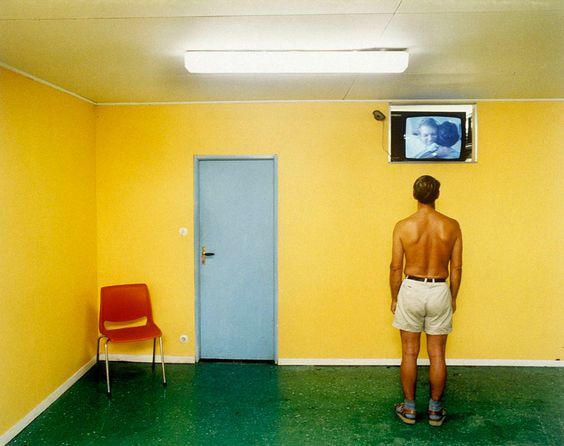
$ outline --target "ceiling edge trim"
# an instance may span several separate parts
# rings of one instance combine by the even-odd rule
[[[92,105],[98,105],[97,103],[91,100],[71,91],[52,83],[31,74],[4,63],[0,61],[0,67],[20,75],[47,86],[61,92],[72,96],[76,98],[86,102]]]
[[[98,106],[151,106],[174,105],[218,104],[249,104],[304,103],[369,103],[382,102],[398,104],[455,104],[466,103],[489,102],[559,102],[564,101],[564,98],[523,98],[477,99],[384,99],[346,100],[258,100],[236,101],[181,101],[159,102],[99,102],[95,104]]]

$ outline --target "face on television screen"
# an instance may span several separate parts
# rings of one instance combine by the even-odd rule
[[[446,116],[418,116],[406,118],[405,139],[405,157],[408,159],[460,159],[462,145],[461,138],[461,118]]]

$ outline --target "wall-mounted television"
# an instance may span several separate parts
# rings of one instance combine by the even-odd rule
[[[475,105],[426,105],[418,104],[416,105],[390,105],[389,134],[389,162],[477,162]]]

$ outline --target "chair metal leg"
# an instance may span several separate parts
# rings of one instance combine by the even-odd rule
[[[110,395],[111,393],[110,387],[109,370],[108,348],[108,346],[109,340],[107,340],[105,344],[105,358],[106,374],[107,390],[107,394]]]
[[[162,371],[163,381],[163,385],[166,385],[166,378],[164,360],[163,345],[163,341],[161,336],[159,339],[160,350],[161,358]]]
[[[100,340],[105,337],[103,336],[99,336],[98,338],[97,345],[97,349],[96,364],[100,363],[99,362],[99,352]]]
[[[154,373],[155,367],[155,352],[156,342],[156,338],[153,338],[153,348],[152,365],[152,370]]]

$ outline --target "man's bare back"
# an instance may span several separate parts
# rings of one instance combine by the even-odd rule
[[[454,259],[454,264],[458,266],[458,259],[452,258],[455,253],[454,247],[460,236],[460,228],[456,220],[450,218],[429,207],[425,206],[420,208],[416,213],[398,223],[397,230],[405,255],[405,275],[433,278],[447,278],[449,274],[449,263]]]

